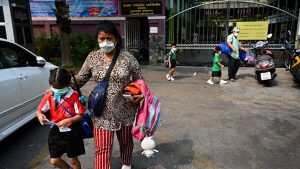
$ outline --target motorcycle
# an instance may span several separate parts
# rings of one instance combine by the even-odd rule
[[[257,81],[264,84],[268,86],[271,85],[272,80],[274,80],[277,75],[275,72],[276,70],[274,62],[274,56],[271,50],[266,50],[266,48],[268,45],[268,41],[259,41],[254,45],[253,49],[254,49],[255,63],[255,72]],[[268,34],[267,37],[268,39],[272,37],[272,34]]]
[[[295,82],[300,85],[300,49],[294,49],[293,52],[291,63],[290,72],[293,77]]]

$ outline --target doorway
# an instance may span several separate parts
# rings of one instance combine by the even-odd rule
[[[126,23],[126,35],[127,47],[128,51],[132,53],[141,65],[142,64],[149,64],[149,23],[147,17],[140,17],[136,18],[127,18]]]

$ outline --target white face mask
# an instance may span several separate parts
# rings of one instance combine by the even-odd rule
[[[105,53],[110,53],[113,49],[114,51],[115,45],[113,42],[105,42],[107,41],[99,43],[99,46],[101,50]]]
[[[234,33],[234,37],[235,35],[236,37],[240,34],[238,33]]]
[[[175,52],[177,51],[177,48],[172,48],[172,51]]]

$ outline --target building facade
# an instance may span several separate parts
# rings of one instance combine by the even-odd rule
[[[95,35],[97,23],[101,20],[110,20],[116,24],[121,34],[124,48],[133,53],[140,63],[145,64],[155,64],[164,51],[165,37],[165,5],[164,0],[90,0],[86,1],[76,0],[65,0],[69,5],[72,33],[73,34],[85,32],[94,37]],[[34,36],[38,36],[41,34],[49,34],[51,31],[58,32],[58,27],[56,24],[56,19],[55,14],[52,9],[55,9],[54,0],[30,0]]]
[[[1,1],[0,2],[0,38],[3,38],[13,42],[15,42],[33,51],[34,51],[34,40],[32,30],[32,22],[31,18],[29,0],[17,1],[19,0],[3,0]]]

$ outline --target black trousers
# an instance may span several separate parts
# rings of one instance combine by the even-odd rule
[[[230,56],[228,56],[228,78],[231,79],[236,78],[236,75],[240,66],[241,62],[240,64],[240,59],[235,59]]]

